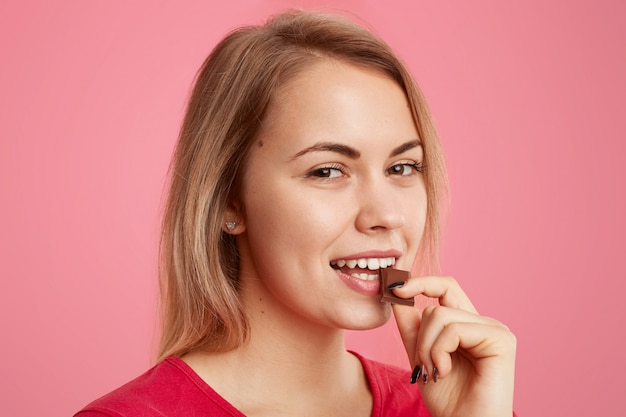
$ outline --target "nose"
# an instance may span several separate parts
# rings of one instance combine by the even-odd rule
[[[364,184],[361,188],[357,199],[359,204],[356,222],[356,228],[360,231],[368,234],[401,228],[406,222],[404,210],[406,204],[402,204],[402,195],[401,190],[389,186],[385,187],[385,180],[381,180],[382,184]]]

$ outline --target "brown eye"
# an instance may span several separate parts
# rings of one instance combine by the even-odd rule
[[[387,171],[387,175],[396,175],[405,176],[410,175],[416,172],[420,172],[420,164],[413,162],[403,163],[394,165],[390,167]]]
[[[344,175],[343,171],[338,167],[334,167],[331,166],[327,167],[323,167],[312,170],[306,175],[309,177],[327,178],[328,179],[336,178]]]

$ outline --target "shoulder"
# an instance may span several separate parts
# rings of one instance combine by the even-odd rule
[[[368,379],[372,393],[374,405],[372,412],[372,416],[381,416],[390,415],[399,416],[428,417],[430,416],[423,402],[418,386],[410,383],[410,370],[368,359],[356,353],[352,352],[361,362]]]
[[[74,417],[139,417],[174,416],[191,416],[200,415],[200,411],[215,410],[211,415],[218,416],[231,416],[236,415],[227,403],[207,385],[180,359],[172,357],[164,360],[140,376],[106,395],[96,400],[77,413]]]
[[[184,380],[184,376],[176,366],[176,362],[170,359],[166,359],[138,377],[91,403],[78,413],[75,417],[106,416],[116,417],[127,416],[151,416],[148,410],[163,408],[162,399],[171,396]]]

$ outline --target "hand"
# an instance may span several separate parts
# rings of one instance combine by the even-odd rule
[[[401,288],[393,289],[396,296],[407,298],[422,295],[439,299],[439,306],[428,306],[421,312],[416,308],[393,304],[393,310],[400,333],[412,367],[423,365],[422,377],[417,381],[426,405],[432,417],[511,417],[512,411],[516,339],[506,326],[494,319],[480,316],[457,282],[451,277],[416,277],[409,279]],[[424,384],[424,374],[428,374],[428,382]]]

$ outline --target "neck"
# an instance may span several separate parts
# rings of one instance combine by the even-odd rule
[[[242,294],[251,329],[250,339],[245,345],[231,351],[219,353],[192,353],[183,358],[208,384],[237,408],[249,415],[259,414],[249,406],[254,403],[272,411],[279,407],[304,407],[309,410],[320,405],[320,399],[336,404],[345,401],[345,394],[362,401],[360,406],[368,407],[369,398],[367,381],[358,359],[345,350],[343,330],[322,325],[299,315],[271,299],[270,295],[244,289]]]
[[[270,295],[254,291],[250,291],[254,296],[244,297],[244,303],[250,324],[251,332],[249,343],[237,350],[236,356],[241,360],[250,361],[258,371],[267,374],[275,373],[287,384],[306,378],[308,385],[318,382],[327,386],[330,377],[339,377],[349,363],[353,363],[353,356],[346,353],[344,341],[344,330],[319,324],[311,320],[294,313],[283,305],[272,300]]]

